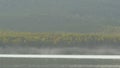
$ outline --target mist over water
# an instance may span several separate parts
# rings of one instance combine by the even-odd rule
[[[0,31],[4,31],[31,32],[77,32],[84,33],[99,32],[113,32],[120,33],[120,4],[120,0],[0,0]],[[77,47],[73,45],[73,47],[35,47],[34,45],[32,46],[24,46],[20,45],[14,46],[9,45],[7,46],[3,46],[3,48],[0,44],[0,54],[71,54],[81,54],[92,55],[90,54],[97,55],[101,55],[105,54],[105,55],[109,54],[111,55],[120,54],[120,46],[103,45],[105,46],[98,45],[90,47],[89,47],[85,45],[85,47],[80,47],[82,46]]]
[[[103,30],[103,27],[110,26],[118,26],[120,25],[119,21],[120,23],[120,8],[119,10],[120,4],[120,0],[8,0],[0,0],[0,30],[5,30],[18,31],[37,32],[81,32],[85,33],[92,32],[98,32]],[[35,28],[32,28],[33,27]]]
[[[120,54],[120,48],[119,50],[120,47],[119,46],[115,47],[109,46],[110,47],[106,46],[99,46],[90,48],[88,47],[51,47],[53,48],[45,47],[32,47],[28,46],[30,47],[26,46],[25,47],[21,46],[8,46],[6,47],[0,47],[0,53],[3,54],[47,54],[51,55],[52,54],[57,54],[55,55],[59,54],[74,55],[114,55],[118,54],[116,55]]]

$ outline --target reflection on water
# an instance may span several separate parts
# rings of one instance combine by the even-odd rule
[[[102,55],[107,54],[107,55],[109,54],[113,55],[114,54],[120,54],[120,48],[119,50],[120,47],[119,46],[115,47],[109,46],[110,47],[106,46],[97,47],[99,46],[95,47],[50,47],[52,48],[48,47],[29,47],[25,46],[27,47],[19,46],[9,46],[5,47],[0,47],[0,53],[3,54],[75,54],[73,55],[78,54],[90,54],[88,55],[92,54],[96,55],[97,54],[101,55],[100,54]]]

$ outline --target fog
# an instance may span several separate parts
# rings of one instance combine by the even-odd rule
[[[20,46],[9,46],[5,47],[0,47],[0,53],[3,54],[42,54],[47,55],[45,54],[50,55],[54,55],[55,53],[55,55],[59,54],[64,55],[62,54],[69,55],[113,55],[120,54],[120,53],[119,47],[120,49],[119,45],[118,47],[114,46],[115,47],[111,46],[105,46],[91,47],[93,48],[87,47],[60,47],[62,48],[58,47],[51,47],[53,48],[45,47],[44,48],[34,47]]]
[[[119,19],[120,17],[119,11],[120,12],[119,6],[120,8],[119,0],[0,0],[0,29],[8,31],[8,30],[15,31],[21,31],[40,32],[97,32],[102,30],[103,26],[118,26],[120,25],[120,21]],[[31,28],[32,27],[34,28]]]
[[[115,27],[115,26],[119,27],[120,25],[120,0],[0,0],[0,31],[11,31],[30,32],[78,32],[82,33],[101,32],[104,28],[102,27],[110,26]],[[52,48],[42,48],[32,47],[14,46],[0,47],[0,53],[9,54],[120,54],[119,45],[118,47],[114,47],[107,45],[105,45],[105,46],[89,48],[90,47],[82,47],[78,48],[76,47]]]

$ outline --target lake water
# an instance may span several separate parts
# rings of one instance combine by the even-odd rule
[[[0,53],[3,54],[62,54],[69,55],[67,54],[74,55],[82,55],[80,54],[87,55],[119,55],[120,53],[120,46],[104,46],[90,47],[68,47],[70,46],[66,47],[37,47],[23,46],[7,46],[5,47],[0,47]]]
[[[115,60],[107,59],[51,59],[39,58],[41,59],[35,58],[30,58],[32,59],[28,58],[0,58],[0,68],[120,68],[120,60],[117,60],[113,59]]]

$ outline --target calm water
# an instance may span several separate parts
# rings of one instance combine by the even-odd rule
[[[27,58],[0,58],[0,68],[120,68],[120,60],[112,60],[106,59],[108,60],[104,59],[99,60],[101,59],[93,59],[95,60],[91,59],[44,59],[46,58],[42,59],[43,58],[38,59],[32,58],[33,59]]]
[[[107,45],[109,46],[104,46],[90,47],[33,47],[27,46],[29,47],[25,46],[24,47],[22,46],[14,46],[0,47],[0,53],[3,54],[67,54],[74,55],[78,54],[91,55],[91,54],[94,55],[110,55],[108,54],[113,55],[120,55],[120,46],[112,46],[114,47]]]

